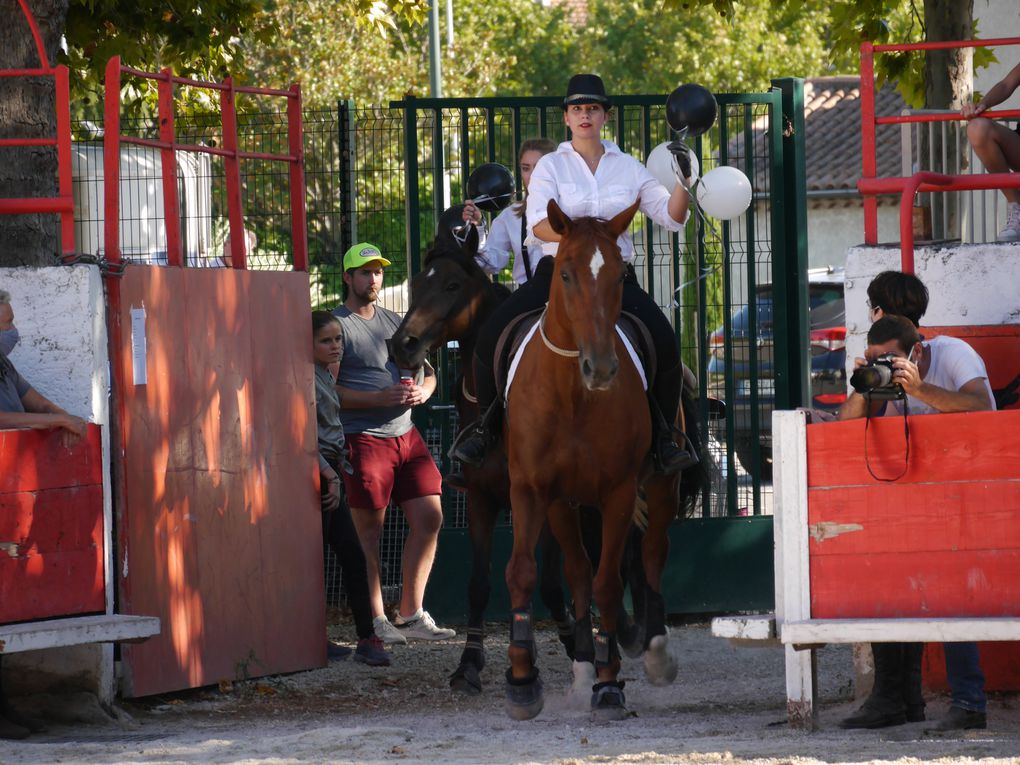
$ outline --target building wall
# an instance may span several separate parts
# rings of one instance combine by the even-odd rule
[[[860,203],[830,207],[817,203],[813,204],[809,202],[807,215],[809,268],[845,265],[848,249],[864,243],[864,225],[863,208]],[[899,238],[898,206],[880,205],[878,220],[879,242],[897,242]]]
[[[978,34],[981,39],[1020,37],[1020,5],[1002,0],[975,0],[973,10],[978,27]],[[997,82],[1003,78],[1020,60],[1020,46],[1009,46],[994,49],[999,62],[976,71],[974,87],[975,91],[985,93]],[[1020,90],[998,108],[1020,109]]]

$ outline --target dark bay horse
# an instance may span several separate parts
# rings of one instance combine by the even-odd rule
[[[479,329],[489,315],[510,293],[505,287],[494,283],[475,261],[478,244],[477,230],[472,229],[463,245],[452,237],[440,234],[425,257],[422,269],[412,280],[409,307],[391,342],[391,353],[399,367],[418,368],[429,351],[454,340],[458,341],[463,375],[457,381],[454,394],[461,424],[471,422],[480,415],[473,394],[475,387],[471,361]],[[493,449],[484,464],[478,467],[462,466],[467,486],[466,503],[472,552],[472,565],[468,588],[469,614],[466,644],[458,667],[450,679],[451,689],[473,695],[482,692],[480,673],[484,666],[484,613],[490,597],[491,556],[495,525],[503,508],[509,508],[509,484],[505,457],[501,449]],[[560,549],[548,538],[541,546],[543,561],[543,577],[540,586],[543,602],[558,625],[568,655],[572,655],[574,636],[573,620],[566,606],[560,572]]]
[[[668,551],[668,528],[684,504],[693,504],[701,481],[653,473],[649,456],[652,427],[642,379],[617,333],[626,268],[617,243],[638,208],[638,202],[609,221],[591,218],[569,219],[552,200],[548,208],[550,226],[561,235],[547,308],[536,334],[521,353],[516,374],[527,385],[515,383],[510,389],[504,432],[511,486],[513,549],[505,574],[513,606],[507,680],[507,711],[514,719],[528,719],[540,713],[543,702],[529,607],[536,580],[535,545],[546,522],[564,553],[566,575],[573,598],[577,628],[575,644],[575,688],[580,664],[594,664],[591,706],[594,719],[621,719],[625,714],[617,634],[622,589],[621,564],[640,489],[647,504],[647,523],[641,554],[644,570],[645,673],[653,684],[668,684],[676,677],[676,662],[668,651],[661,581]],[[579,506],[594,506],[601,511],[601,556],[595,573],[581,541]],[[593,636],[590,612],[592,595],[601,617],[598,633]]]

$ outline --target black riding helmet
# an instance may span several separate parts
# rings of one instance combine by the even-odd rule
[[[497,162],[481,164],[469,176],[467,186],[467,195],[479,209],[491,212],[498,212],[510,205],[513,199],[515,188],[514,178],[510,170]]]

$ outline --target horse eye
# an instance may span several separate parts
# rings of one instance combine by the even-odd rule
[[[461,286],[459,283],[452,283],[446,286],[446,291],[453,292],[458,291]]]
[[[569,282],[570,280],[568,273],[565,271],[561,271],[561,279],[565,282]]]

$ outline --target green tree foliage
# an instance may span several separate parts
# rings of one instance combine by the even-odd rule
[[[787,76],[807,77],[848,72],[851,62],[848,56],[831,57],[827,30],[833,25],[828,1],[810,0],[777,8],[768,0],[745,1],[724,16],[709,9],[680,8],[664,12],[661,0],[597,0],[593,7],[590,29],[597,30],[581,40],[591,58],[593,69],[601,74],[616,92],[668,92],[683,82],[698,82],[713,90],[731,92],[760,91],[768,88],[772,78]]]
[[[363,104],[382,104],[410,93],[425,97],[429,90],[428,29],[407,17],[389,16],[382,36],[372,34],[336,11],[332,0],[279,0],[273,14],[278,34],[272,46],[261,46],[256,39],[244,41],[245,59],[265,82],[301,82],[306,103],[313,106],[330,106],[342,95]],[[499,94],[532,94],[560,90],[576,33],[561,10],[548,8],[530,0],[503,0],[497,4],[480,0],[459,0],[454,5],[455,33],[452,47],[443,39],[443,84],[445,96],[481,96]]]
[[[861,42],[868,41],[878,44],[894,44],[920,42],[926,39],[926,32],[931,31],[930,39],[948,39],[935,29],[929,30],[923,0],[834,0],[828,4],[830,17],[824,33],[830,48],[831,63],[843,71],[859,71],[859,53]],[[876,73],[879,83],[894,82],[908,104],[918,108],[925,105],[924,55],[920,52],[885,53],[876,57]],[[664,6],[676,13],[699,15],[713,10],[720,19],[738,19],[746,9],[759,7],[760,3],[741,0],[663,0]],[[811,0],[771,0],[767,4],[777,16],[805,11]],[[974,50],[973,64],[975,70],[996,60],[990,49],[980,48]],[[946,0],[953,2],[972,6],[973,0]],[[975,23],[970,37],[979,37]]]
[[[279,25],[281,18],[269,0],[154,0],[70,0],[65,33],[68,48],[64,59],[73,73],[74,102],[79,114],[96,113],[100,108],[105,64],[111,56],[120,55],[125,65],[150,72],[170,67],[177,75],[206,80],[220,80],[229,73],[241,81],[259,69],[247,65],[244,53],[274,46],[284,32]],[[349,40],[353,31],[373,38],[398,25],[420,23],[425,17],[428,0],[332,0],[328,4],[331,15],[346,20]],[[127,104],[151,103],[155,91],[149,82],[134,80],[125,82],[123,96]],[[194,108],[201,108],[210,94],[189,93]],[[303,16],[299,7],[296,15]]]

